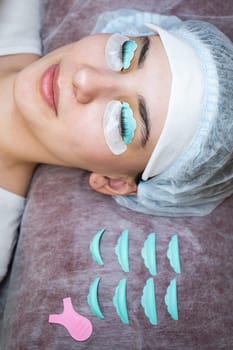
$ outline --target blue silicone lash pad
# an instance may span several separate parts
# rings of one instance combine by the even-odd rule
[[[146,284],[143,290],[143,294],[141,298],[141,304],[144,309],[145,314],[148,318],[151,324],[153,325],[157,325],[158,323],[157,317],[156,298],[156,293],[155,286],[153,278],[149,278],[146,282]]]
[[[177,284],[176,279],[172,279],[167,289],[167,291],[165,297],[165,303],[167,307],[167,309],[169,313],[174,320],[178,320],[178,308],[177,289]]]
[[[104,317],[104,316],[100,309],[98,298],[98,289],[100,280],[101,279],[97,277],[90,286],[89,291],[89,293],[87,297],[88,304],[90,307],[90,308],[94,315],[96,315],[99,319],[103,319]]]
[[[145,265],[149,270],[151,274],[151,275],[155,276],[157,274],[156,259],[156,234],[154,233],[150,233],[144,243],[144,245],[141,251],[142,258],[144,259],[144,263]]]
[[[135,54],[135,52],[138,46],[135,40],[128,40],[123,44],[122,51],[122,55],[123,67],[124,69],[128,69],[130,66],[132,60]]]
[[[126,279],[122,279],[119,283],[115,290],[115,293],[113,299],[113,305],[115,306],[117,313],[121,320],[124,324],[129,324],[128,314],[127,305],[126,287],[127,283]]]
[[[179,250],[179,242],[178,235],[173,235],[170,241],[167,252],[167,256],[170,262],[170,264],[176,273],[181,273],[180,257]]]
[[[90,251],[93,259],[96,263],[100,265],[104,265],[100,252],[100,243],[102,236],[105,231],[105,228],[99,230],[94,236],[90,244]]]
[[[131,108],[127,102],[123,102],[122,105],[122,127],[123,139],[126,145],[129,145],[133,140],[135,133],[135,132],[137,125],[136,121],[134,117],[133,112]]]
[[[118,240],[117,244],[115,248],[115,252],[118,258],[118,260],[124,272],[129,272],[129,253],[128,234],[128,230],[124,230]]]

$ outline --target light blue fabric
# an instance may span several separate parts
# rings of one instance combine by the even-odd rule
[[[190,44],[196,51],[201,63],[205,79],[205,94],[202,109],[200,115],[198,128],[188,147],[179,158],[175,161],[164,171],[158,175],[144,182],[140,182],[137,196],[116,196],[117,203],[137,211],[155,215],[170,216],[200,216],[208,214],[227,197],[233,193],[233,43],[213,25],[204,22],[191,20],[182,22],[175,17],[169,17],[127,10],[121,10],[113,13],[102,14],[95,28],[100,31],[102,23],[102,31],[113,32],[121,30],[124,34],[132,35],[134,25],[135,27],[134,35],[138,35],[137,31],[141,31],[142,36],[147,33],[143,26],[143,22],[150,22],[158,25],[170,31]],[[104,18],[109,19],[105,23]]]
[[[149,12],[143,12],[135,10],[127,9],[120,9],[115,11],[107,11],[101,14],[98,18],[96,24],[91,33],[93,34],[98,33],[119,33],[132,36],[139,36],[152,34],[145,25],[145,23],[153,23],[158,25],[168,30],[172,28],[175,25],[182,22],[178,17],[174,16],[167,16]]]

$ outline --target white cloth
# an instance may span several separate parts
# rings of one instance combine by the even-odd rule
[[[41,55],[40,25],[40,0],[0,0],[0,55],[5,55],[21,53],[31,53]]]
[[[153,24],[149,24],[149,28],[159,35],[165,49],[168,59],[171,71],[172,78],[171,91],[166,119],[162,132],[142,175],[144,181],[162,172],[180,156],[189,145],[197,130],[198,126],[201,108],[203,104],[204,88],[204,81],[202,68],[198,57],[193,47],[186,42],[175,35]]]
[[[11,257],[17,238],[17,234],[25,204],[25,198],[12,193],[0,188],[0,282],[6,274]]]

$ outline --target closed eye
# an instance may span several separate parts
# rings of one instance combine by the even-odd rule
[[[149,36],[139,37],[140,41],[141,39],[142,44],[139,56],[138,63],[138,68],[142,68],[147,56],[148,52],[149,52],[150,44],[150,40]]]
[[[138,107],[139,113],[141,120],[141,143],[142,147],[145,147],[149,139],[150,133],[150,120],[148,116],[148,109],[146,103],[146,102],[143,96],[138,96]],[[146,60],[150,47],[150,42],[151,44],[150,38],[149,36],[145,36],[139,38],[142,42],[141,48],[137,65],[138,69],[142,68]]]
[[[140,126],[141,142],[141,147],[145,147],[149,139],[150,133],[150,121],[148,115],[148,110],[146,102],[143,96],[139,96],[137,97],[138,103],[138,109],[140,117],[141,123],[140,122],[141,128]],[[140,42],[139,49],[139,57],[137,61],[137,69],[139,69],[143,68],[145,62],[149,51],[151,42],[149,36],[138,37],[139,44]]]

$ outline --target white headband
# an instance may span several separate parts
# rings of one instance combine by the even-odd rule
[[[168,58],[172,76],[172,84],[167,116],[163,130],[142,175],[144,181],[160,173],[179,157],[190,142],[196,131],[201,108],[204,89],[203,76],[200,63],[193,48],[173,34],[153,24],[146,25],[160,36]]]

